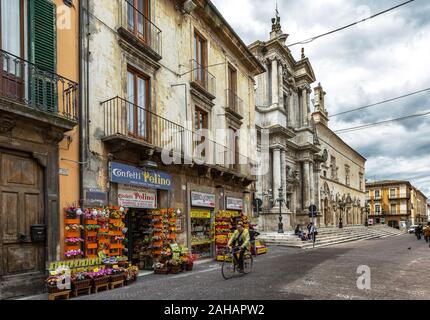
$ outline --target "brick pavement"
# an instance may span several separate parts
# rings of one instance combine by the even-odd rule
[[[227,281],[222,278],[218,263],[213,262],[197,266],[194,272],[168,276],[154,275],[142,277],[135,285],[93,295],[75,298],[85,300],[103,300],[108,299],[119,300],[140,299],[144,300],[159,299],[165,300],[170,299],[192,300],[199,299],[248,299],[252,300],[269,299],[294,299],[305,300],[314,299],[347,300],[352,299],[356,300],[419,299],[430,299],[430,288],[424,284],[430,263],[430,247],[422,240],[418,242],[412,234],[382,239],[358,242],[311,250],[303,250],[287,248],[270,248],[270,254],[259,256],[255,261],[253,273],[243,277],[239,276]],[[371,290],[358,290],[356,283],[358,278],[357,269],[359,265],[368,265],[371,271]]]

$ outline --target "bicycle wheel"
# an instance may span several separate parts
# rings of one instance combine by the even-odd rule
[[[250,253],[246,253],[244,256],[244,273],[246,274],[250,274],[248,273],[252,272],[253,264],[253,258],[251,254]]]
[[[224,260],[222,266],[221,270],[223,278],[226,280],[227,280],[233,277],[235,272],[235,265],[234,261],[228,261]]]

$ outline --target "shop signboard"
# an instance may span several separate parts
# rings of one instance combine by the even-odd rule
[[[215,208],[215,194],[210,194],[192,191],[191,194],[191,206],[202,207]]]
[[[209,210],[200,210],[192,209],[190,213],[190,217],[192,218],[209,219],[211,218],[211,211]]]
[[[110,162],[109,169],[110,181],[115,183],[124,184],[135,185],[147,188],[156,189],[167,190],[171,190],[173,186],[173,181],[171,175],[161,171],[144,169],[115,162]]]
[[[226,208],[230,210],[234,210],[241,211],[243,210],[243,199],[230,197],[227,197],[226,200]]]
[[[124,207],[130,208],[153,209],[157,209],[157,194],[156,190],[153,190],[136,186],[119,184],[118,187],[118,205]]]

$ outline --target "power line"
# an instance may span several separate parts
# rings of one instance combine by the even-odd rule
[[[312,42],[317,39],[343,30],[359,24],[376,17],[394,10],[405,5],[415,1],[416,0],[410,0],[396,6],[380,12],[367,18],[361,20],[350,24],[331,31],[325,33],[311,38],[288,45],[287,47],[291,47],[300,44],[306,44]]]
[[[401,121],[409,119],[414,118],[425,116],[430,114],[430,111],[427,111],[427,112],[420,114],[409,115],[395,119],[387,120],[379,122],[364,125],[348,128],[346,128],[334,131],[334,133],[338,134],[347,133],[351,132],[365,129],[370,128],[389,123],[394,122]]]
[[[386,100],[376,103],[357,108],[353,109],[352,109],[329,116],[331,118],[345,114],[361,110],[369,108],[383,104],[397,100],[411,96],[428,91],[430,91],[430,87],[428,88],[410,93],[397,97]]]

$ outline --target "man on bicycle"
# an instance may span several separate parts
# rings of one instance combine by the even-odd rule
[[[236,247],[240,248],[238,264],[239,270],[239,272],[243,273],[244,257],[244,255],[249,245],[250,241],[250,239],[249,230],[244,228],[243,222],[239,222],[237,225],[237,229],[233,234],[228,243],[228,246],[231,250],[234,246],[236,249]],[[233,251],[233,255],[236,260],[237,258],[235,251],[234,253]]]

